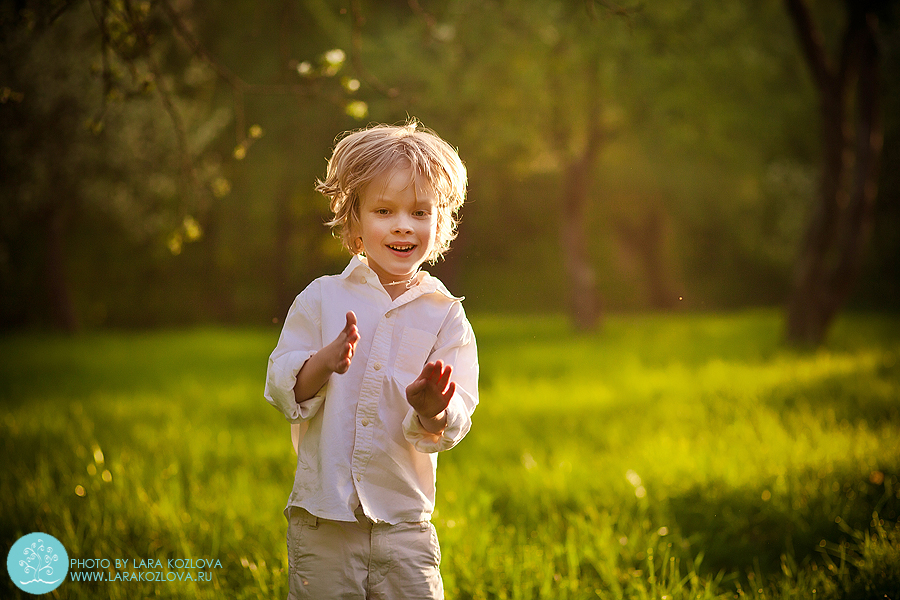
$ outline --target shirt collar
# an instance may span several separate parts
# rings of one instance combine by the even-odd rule
[[[451,300],[460,302],[465,298],[462,296],[457,297],[450,293],[441,281],[426,271],[420,271],[420,282],[412,289],[418,292],[413,298],[423,295],[438,292]],[[354,255],[347,266],[338,277],[341,279],[348,279],[356,272],[361,269],[368,273],[377,280],[377,274],[369,267],[364,258],[359,255]]]
[[[338,277],[341,279],[347,279],[355,272],[360,269],[364,269],[365,271],[370,272],[374,275],[374,273],[368,266],[364,260],[358,255],[353,255],[347,266]]]

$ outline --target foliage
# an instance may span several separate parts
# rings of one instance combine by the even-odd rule
[[[561,311],[569,287],[561,268],[560,201],[566,162],[584,149],[591,117],[598,117],[604,136],[589,190],[588,253],[608,308],[633,310],[668,304],[698,309],[781,303],[815,181],[817,127],[813,89],[780,1],[627,5],[594,1],[391,2],[314,0],[269,2],[78,1],[3,5],[4,78],[0,83],[0,163],[5,183],[0,204],[0,327],[50,322],[49,307],[67,286],[77,318],[89,327],[221,322],[266,323],[283,316],[292,297],[315,276],[340,270],[344,259],[323,225],[328,205],[312,191],[337,134],[372,121],[396,122],[415,115],[458,147],[469,169],[470,191],[459,238],[447,260],[434,269],[454,291],[485,311]],[[896,307],[896,210],[883,201],[863,296],[868,306]],[[896,70],[897,22],[884,19],[886,133],[882,193],[890,198],[897,186],[888,163],[896,153]],[[65,215],[59,274],[47,271],[50,208]],[[840,6],[825,2],[816,4],[818,21],[830,35],[841,22]],[[134,35],[149,33],[146,47]]]
[[[701,316],[611,317],[603,336],[571,335],[562,317],[474,316],[482,367],[481,400],[470,436],[440,459],[436,522],[443,546],[443,572],[448,598],[732,598],[811,598],[853,598],[895,593],[900,557],[895,529],[900,509],[898,319],[852,314],[839,322],[826,348],[806,354],[787,350],[779,344],[780,321],[769,311]],[[0,374],[2,487],[0,536],[7,544],[29,531],[46,531],[63,542],[71,558],[218,558],[223,564],[211,583],[65,583],[67,597],[278,597],[286,594],[283,506],[292,481],[293,456],[286,422],[260,398],[266,358],[278,335],[275,327],[265,330],[204,329],[181,332],[87,334],[73,339],[46,335],[14,335],[0,339]]]
[[[85,253],[66,256],[85,229],[97,236],[85,245],[89,252],[103,247],[106,240],[122,238],[112,251],[137,245],[152,250],[143,262],[153,262],[153,246],[169,247],[174,254],[203,234],[196,218],[206,205],[204,191],[222,181],[220,160],[206,151],[228,120],[228,113],[210,103],[212,72],[197,59],[173,57],[172,39],[164,39],[145,49],[140,36],[126,26],[121,4],[105,22],[106,30],[99,29],[91,2],[76,2],[70,8],[41,5],[14,15],[6,3],[3,16],[5,90],[15,92],[0,112],[4,131],[0,155],[6,175],[2,203],[3,226],[0,232],[0,270],[6,319],[40,320],[46,302],[44,284],[50,279],[50,294],[60,294],[73,274],[77,291],[87,294],[85,279],[73,263]],[[160,24],[148,14],[134,15],[144,37],[150,37]],[[51,19],[40,11],[62,10]],[[158,63],[166,63],[165,74]]]
[[[249,125],[246,119],[265,115],[272,95],[302,100],[319,94],[340,105],[345,96],[335,78],[346,58],[340,49],[270,66],[281,78],[288,69],[293,81],[272,85],[258,83],[269,37],[263,51],[254,55],[246,48],[200,47],[185,21],[195,14],[192,2],[178,4],[180,13],[166,13],[169,2],[81,1],[53,6],[33,2],[17,13],[8,4],[3,6],[5,93],[0,114],[6,134],[0,147],[5,180],[0,237],[0,283],[4,292],[4,323],[48,321],[46,304],[56,302],[71,280],[76,313],[87,324],[179,322],[186,311],[196,318],[226,319],[242,297],[216,302],[214,291],[225,278],[236,275],[228,248],[246,237],[248,224],[278,230],[280,218],[309,222],[305,211],[290,210],[295,188],[278,180],[298,177],[293,164],[301,132],[319,123],[322,156],[334,131],[353,122],[349,116],[340,125],[322,118],[315,106],[298,118],[279,104],[275,120]],[[258,148],[251,181],[241,163],[264,135],[279,142],[278,148]],[[208,19],[200,24],[234,29],[244,13],[224,10],[225,22]],[[273,255],[272,246],[247,248],[245,270],[256,274],[254,251]],[[172,284],[182,293],[162,289],[162,306],[136,301]],[[285,209],[272,201],[271,182],[287,189],[274,197],[289,206]],[[213,53],[220,49],[236,72],[226,69]],[[203,250],[186,247],[206,236],[209,242]],[[300,172],[310,183],[318,171],[311,167]],[[241,78],[245,67],[258,79],[248,82]],[[283,14],[266,15],[265,27]],[[191,255],[184,261],[172,263],[183,251]],[[233,137],[227,133],[230,122],[237,128]]]

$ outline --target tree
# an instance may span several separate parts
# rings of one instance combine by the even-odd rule
[[[602,2],[475,2],[460,0],[442,7],[437,15],[417,9],[419,19],[397,44],[419,44],[420,51],[392,47],[384,52],[403,57],[399,74],[416,73],[397,86],[402,89],[426,88],[427,92],[414,99],[416,110],[448,124],[468,141],[466,160],[479,165],[496,180],[521,181],[533,178],[553,179],[554,190],[539,200],[541,242],[549,226],[555,233],[554,255],[561,289],[573,326],[585,331],[597,328],[601,319],[601,299],[593,254],[596,237],[590,230],[597,206],[597,163],[613,132],[606,116],[613,101],[616,81],[614,55],[625,28],[623,16]],[[507,210],[522,211],[530,200],[510,197]],[[500,243],[507,248],[523,243],[510,232]],[[501,217],[511,224],[518,218],[508,214]],[[504,200],[490,199],[495,204],[504,204]]]
[[[336,77],[346,61],[346,53],[331,46],[307,14],[321,10],[323,2],[283,2],[264,7],[253,2],[226,3],[227,11],[199,10],[192,1],[80,0],[42,2],[25,0],[0,6],[3,48],[0,117],[5,135],[0,142],[0,167],[5,172],[0,233],[0,319],[6,324],[49,320],[56,328],[77,330],[85,304],[102,304],[104,292],[117,304],[130,294],[121,287],[147,286],[151,294],[130,290],[146,309],[148,296],[177,298],[207,318],[228,318],[230,309],[219,289],[231,277],[244,275],[226,267],[235,237],[244,242],[242,264],[255,265],[255,281],[262,279],[258,264],[273,265],[274,274],[265,282],[275,293],[244,292],[243,297],[278,296],[287,286],[288,247],[298,235],[290,223],[299,196],[306,202],[333,133],[365,116],[365,103],[352,100],[353,79]],[[272,186],[256,185],[251,200],[246,187],[239,190],[244,205],[224,200],[246,172],[244,157],[260,154],[270,159],[261,176],[275,182]],[[263,214],[271,206],[272,234],[248,238],[247,213]],[[110,278],[96,274],[112,268],[135,273],[125,285],[104,287]],[[162,293],[158,282],[174,272],[173,256],[179,256],[183,280]],[[309,221],[319,233],[302,242],[315,253],[316,241],[327,235],[320,218]],[[205,235],[209,242],[186,258],[181,251]],[[246,29],[253,18],[261,31],[250,46]],[[310,165],[301,174],[307,194],[298,193],[298,164]],[[92,253],[103,261],[74,272],[73,263],[89,263]],[[278,307],[265,307],[280,316],[285,308],[283,294]],[[329,131],[310,136],[311,123]],[[274,143],[256,145],[265,132]],[[234,125],[234,138],[227,135],[229,121]],[[321,145],[308,143],[308,136],[322,141]],[[248,239],[265,241],[251,248]],[[142,245],[137,252],[123,246]],[[154,276],[141,279],[141,270]]]
[[[878,10],[882,3],[875,1],[844,0],[845,26],[836,61],[829,57],[822,35],[805,0],[785,0],[785,4],[818,93],[821,124],[821,172],[818,191],[794,269],[792,290],[787,311],[786,333],[788,341],[798,345],[815,346],[822,342],[834,317],[846,301],[859,274],[864,250],[872,229],[877,177],[882,140],[879,88]]]
[[[811,196],[816,124],[807,107],[814,95],[797,54],[782,2],[715,4],[666,0],[625,10],[606,0],[453,0],[445,3],[308,0],[194,2],[190,0],[23,0],[2,5],[4,78],[0,82],[2,201],[0,208],[0,310],[3,323],[43,321],[53,302],[58,323],[140,324],[279,318],[293,294],[314,276],[336,268],[345,259],[322,225],[328,206],[311,190],[338,132],[372,121],[397,122],[414,115],[455,144],[469,167],[470,185],[460,237],[438,273],[464,289],[473,310],[566,310],[580,329],[599,323],[601,293],[605,310],[762,305],[785,298],[795,243],[804,221],[798,198]],[[861,102],[848,99],[844,108],[858,111]],[[118,309],[124,293],[134,308]]]
[[[5,83],[15,99],[2,106],[3,139],[0,143],[0,162],[6,172],[3,208],[6,223],[0,236],[0,248],[11,258],[9,279],[2,283],[18,305],[5,307],[27,321],[34,305],[45,306],[53,325],[71,332],[80,326],[71,280],[69,257],[74,229],[87,221],[113,223],[137,240],[158,237],[171,242],[197,238],[200,232],[194,216],[202,201],[198,196],[218,177],[218,164],[209,160],[195,160],[215,137],[226,119],[208,106],[209,71],[191,60],[173,60],[171,38],[157,37],[151,50],[149,40],[158,34],[159,22],[144,7],[125,3],[100,2],[24,3],[15,7],[4,4],[2,18],[4,49],[2,66]],[[18,254],[22,245],[39,260]]]
[[[599,38],[601,33],[581,35],[581,39],[560,39],[553,45],[551,55],[544,62],[550,91],[564,90],[560,76],[584,78],[585,86],[579,98],[565,97],[558,93],[554,95],[556,102],[552,107],[549,120],[551,124],[550,145],[563,169],[557,206],[561,207],[559,240],[568,287],[568,300],[570,316],[576,328],[582,331],[590,331],[598,326],[602,317],[601,297],[597,285],[597,278],[589,248],[589,212],[592,202],[592,186],[600,153],[610,133],[609,127],[603,122],[602,113],[605,95],[601,85],[602,49],[590,41]],[[590,19],[592,15],[564,15],[562,19]],[[585,50],[573,52],[572,46],[582,46]],[[554,63],[553,57],[570,68]]]

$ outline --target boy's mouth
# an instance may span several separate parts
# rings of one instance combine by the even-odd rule
[[[417,246],[413,244],[388,244],[387,247],[392,250],[399,253],[407,254],[412,252]]]

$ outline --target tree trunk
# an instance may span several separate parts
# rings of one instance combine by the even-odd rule
[[[68,216],[65,208],[57,204],[53,204],[48,211],[45,229],[44,281],[47,294],[51,317],[56,327],[69,333],[75,333],[79,328],[79,324],[73,304],[66,271],[65,239],[68,227]]]
[[[601,299],[597,287],[595,271],[591,263],[588,240],[588,209],[590,198],[590,184],[594,167],[605,137],[605,130],[600,120],[601,98],[599,74],[600,68],[600,57],[598,53],[587,62],[584,75],[587,84],[583,107],[585,141],[583,147],[576,152],[571,152],[574,126],[568,124],[565,117],[572,108],[562,96],[557,97],[559,104],[554,112],[555,118],[550,136],[563,165],[559,205],[561,209],[560,228],[560,243],[566,277],[569,312],[574,326],[583,332],[597,329],[601,319]],[[557,89],[563,87],[553,78],[562,76],[561,72],[553,72],[550,83]],[[562,53],[566,41],[560,41],[556,49],[556,53]]]
[[[587,152],[582,156],[573,160],[564,172],[564,180],[560,202],[562,209],[560,239],[568,285],[570,314],[577,329],[584,331],[595,329],[599,324],[601,313],[599,294],[597,290],[595,272],[590,260],[586,230],[586,218],[589,190],[589,174],[594,161],[594,152]]]
[[[804,0],[785,0],[819,93],[822,127],[823,161],[819,188],[794,271],[793,284],[787,312],[786,335],[789,343],[802,346],[815,346],[823,342],[831,323],[848,298],[859,275],[863,252],[871,230],[882,135],[879,111],[877,20],[852,1],[847,2],[848,19],[839,66],[835,69],[829,62]],[[855,82],[857,95],[855,101],[857,119],[852,119],[850,91]]]
[[[285,315],[298,291],[290,284],[294,279],[289,270],[290,243],[295,230],[294,220],[291,209],[291,203],[294,186],[294,179],[290,176],[284,176],[279,183],[276,194],[276,218],[273,263],[273,269],[274,301],[273,314],[280,318]]]
[[[669,274],[669,270],[665,258],[665,241],[666,235],[665,216],[660,208],[652,208],[638,223],[632,223],[623,219],[617,225],[620,243],[628,252],[636,257],[644,271],[647,288],[647,300],[651,309],[666,310],[674,308],[677,302]]]

